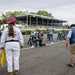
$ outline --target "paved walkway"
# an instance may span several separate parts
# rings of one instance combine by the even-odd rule
[[[19,75],[75,75],[75,67],[71,68],[67,67],[66,65],[69,61],[69,57],[68,59],[69,55],[69,51],[65,49],[62,43],[57,43],[59,44],[52,45],[49,47],[38,48],[30,49],[23,49],[21,52],[20,67],[20,72],[21,74]],[[7,75],[5,74],[6,70],[2,70],[0,73],[3,73],[1,74],[0,75]]]

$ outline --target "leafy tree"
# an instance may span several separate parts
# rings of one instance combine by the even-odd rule
[[[50,13],[48,13],[48,16],[52,18],[54,18],[54,16]]]
[[[38,15],[48,16],[48,12],[44,10],[40,10],[37,12],[37,16]]]
[[[13,12],[9,11],[5,13],[7,14],[6,15],[7,17],[12,16],[22,16],[26,15],[26,12],[24,11],[15,11]]]
[[[47,16],[53,18],[55,17],[50,13],[46,12],[48,11],[42,10],[40,10],[35,14],[40,15]]]

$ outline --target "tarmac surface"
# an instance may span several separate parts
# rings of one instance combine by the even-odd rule
[[[69,63],[69,50],[65,49],[63,43],[59,43],[52,45],[48,47],[37,48],[27,49],[22,49],[21,51],[20,66],[20,75],[75,75],[75,67],[71,68],[66,65],[67,64]],[[6,68],[5,68],[0,71],[0,75],[6,75]]]

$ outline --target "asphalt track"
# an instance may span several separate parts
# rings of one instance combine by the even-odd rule
[[[75,75],[75,67],[71,68],[66,65],[67,64],[69,63],[69,50],[65,49],[63,43],[64,42],[59,42],[61,43],[58,43],[51,45],[49,47],[35,48],[30,49],[32,48],[26,48],[25,50],[25,48],[21,50],[20,65],[20,75]],[[0,71],[0,75],[6,75],[6,68],[5,68]]]

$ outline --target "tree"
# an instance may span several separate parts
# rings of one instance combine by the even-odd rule
[[[48,11],[42,10],[40,10],[35,14],[40,15],[41,15],[53,18],[55,17],[50,13],[46,12]]]
[[[40,10],[35,14],[39,15],[48,16],[48,12],[44,10]]]
[[[48,13],[48,16],[52,18],[54,18],[54,16],[50,13]]]
[[[5,13],[7,14],[6,15],[7,17],[12,16],[22,16],[26,15],[26,12],[24,11],[15,11],[13,12],[9,11]]]

